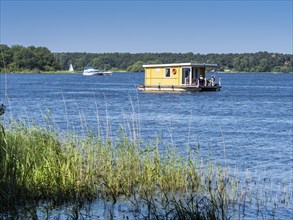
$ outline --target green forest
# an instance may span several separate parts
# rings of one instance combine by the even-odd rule
[[[0,44],[0,72],[47,72],[51,72],[64,71],[68,70],[70,63],[74,66],[75,71],[82,71],[84,67],[89,65],[99,69],[118,71],[141,72],[145,71],[141,65],[146,64],[177,63],[182,62],[215,63],[220,66],[218,71],[243,72],[293,72],[293,54],[287,54],[263,52],[251,53],[237,53],[219,54],[213,53],[207,54],[191,53],[193,52],[185,53],[117,53],[82,53],[78,52],[70,53],[57,53],[51,52],[48,48],[31,46],[26,47],[19,45],[14,45],[10,47],[4,44]]]

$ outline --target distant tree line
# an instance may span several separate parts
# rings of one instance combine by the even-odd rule
[[[26,47],[18,45],[15,45],[10,48],[6,45],[2,44],[0,46],[0,73],[5,71],[10,72],[30,72],[34,71],[38,72],[43,71],[54,71],[58,70],[60,66],[56,61],[56,59],[51,51],[45,47],[36,47],[32,46]]]
[[[70,63],[74,66],[75,70],[82,71],[83,67],[89,65],[99,69],[118,71],[140,72],[144,71],[142,64],[188,62],[211,63],[216,63],[221,66],[218,70],[222,71],[226,70],[244,72],[293,72],[293,55],[288,54],[261,52],[253,53],[231,54],[209,54],[179,53],[135,53],[137,54],[126,53],[53,53],[45,47],[37,47],[31,46],[27,47],[16,45],[9,47],[1,43],[0,48],[0,72],[34,72],[53,71],[68,70]]]

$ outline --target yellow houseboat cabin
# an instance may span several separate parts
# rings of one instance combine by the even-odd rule
[[[142,65],[145,69],[145,84],[138,87],[139,90],[148,91],[188,91],[192,92],[207,91],[218,91],[221,89],[221,85],[220,78],[217,83],[213,74],[208,80],[206,77],[206,68],[215,68],[219,66],[216,64],[194,63],[190,63],[184,63],[162,64],[158,64]]]

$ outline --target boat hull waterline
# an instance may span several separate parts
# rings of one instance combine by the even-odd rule
[[[139,87],[138,85],[138,90],[143,91],[156,92],[160,91],[165,92],[195,92],[212,91],[220,91],[221,87],[220,85],[210,86],[179,86],[150,86],[140,85]]]

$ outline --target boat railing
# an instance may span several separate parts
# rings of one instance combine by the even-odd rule
[[[221,78],[218,79],[218,83],[217,84],[216,80],[214,76],[208,79],[206,78],[200,78],[202,79],[196,78],[196,80],[191,82],[190,83],[189,78],[185,78],[185,83],[183,85],[187,86],[196,87],[202,86],[207,87],[207,86],[212,87],[217,86],[221,86]]]

